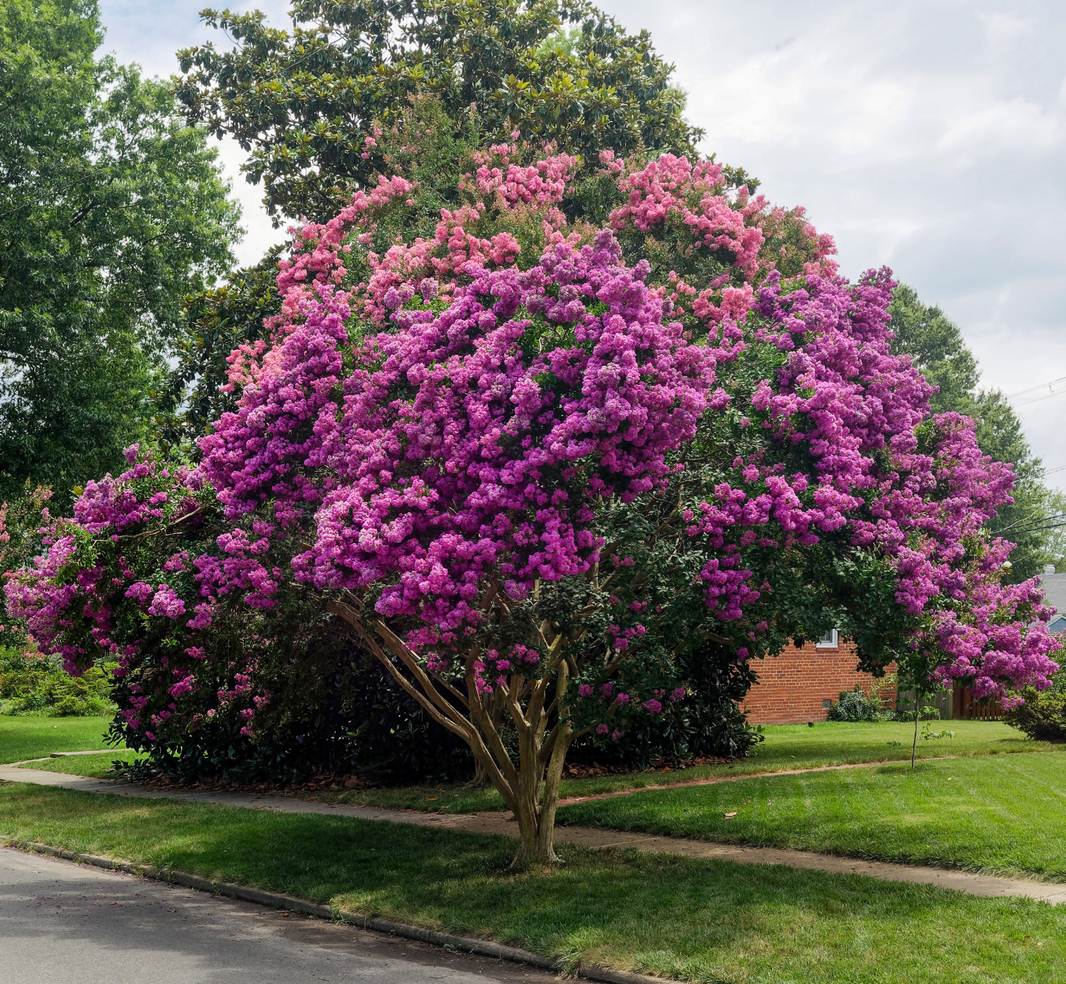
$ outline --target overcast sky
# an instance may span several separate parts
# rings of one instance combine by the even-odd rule
[[[853,278],[866,269],[887,264],[928,303],[937,303],[959,324],[983,371],[983,383],[1010,395],[1066,377],[1066,5],[1059,0],[878,0],[728,0],[601,0],[600,5],[629,30],[650,29],[657,50],[676,65],[676,79],[689,95],[688,117],[708,132],[702,149],[761,178],[760,191],[778,205],[805,205],[815,226],[836,238],[843,274]],[[138,61],[150,75],[176,72],[175,50],[221,36],[199,23],[197,14],[207,0],[100,0],[109,48],[123,61]],[[1066,465],[1062,422],[1066,415],[1065,381],[1013,399],[1032,445],[1049,470]],[[278,237],[258,207],[258,193],[236,175],[241,152],[231,145],[223,152],[250,229],[239,256],[251,263]],[[285,26],[287,3],[265,0],[233,7],[264,9],[275,26]],[[1066,490],[1066,468],[1048,475],[1048,481]],[[1064,394],[1020,405],[1055,390]]]

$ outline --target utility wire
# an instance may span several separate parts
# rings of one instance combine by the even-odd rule
[[[1066,376],[1057,378],[1046,383],[1044,383],[1005,395],[1004,399],[1011,400],[1017,397],[1023,396],[1043,390],[1046,387],[1050,387],[1058,383],[1066,382]]]
[[[1007,533],[1014,535],[1048,531],[1066,526],[1066,515],[1057,515],[1059,516],[1048,517],[1047,521],[1035,522],[1029,525],[1016,524],[996,530],[989,531],[994,535],[999,536]]]
[[[1015,403],[1013,407],[1017,410],[1024,406],[1028,406],[1032,403],[1038,403],[1042,400],[1049,400],[1053,397],[1062,397],[1065,392],[1066,394],[1066,389],[1062,389],[1055,393],[1045,393],[1043,397],[1035,397],[1031,400],[1022,400],[1021,403]]]
[[[1066,375],[1041,384],[1008,394],[1003,398],[1010,403],[1020,397],[1030,397],[1012,405],[1016,409],[1066,393],[1066,386],[1056,391],[1054,387],[1060,384],[1066,384]],[[1050,392],[1043,392],[1046,388]]]

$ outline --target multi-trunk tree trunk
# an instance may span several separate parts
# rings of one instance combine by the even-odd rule
[[[550,641],[548,662],[536,677],[513,673],[490,693],[479,692],[473,664],[483,654],[474,646],[465,656],[466,670],[460,685],[426,669],[423,660],[382,620],[366,621],[355,606],[336,600],[328,607],[352,626],[359,637],[405,691],[418,702],[435,721],[463,739],[471,749],[479,771],[500,794],[518,825],[520,846],[514,862],[517,867],[530,863],[552,863],[558,861],[554,848],[554,826],[562,774],[569,747],[585,730],[575,731],[564,714],[557,713],[564,702],[573,667],[566,654],[564,635],[556,631]],[[503,735],[504,722],[512,726],[517,739],[517,753],[509,751]]]

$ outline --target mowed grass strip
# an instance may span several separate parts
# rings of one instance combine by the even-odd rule
[[[914,731],[913,722],[821,722],[813,725],[785,725],[764,727],[765,740],[747,762],[758,763],[760,771],[877,761],[909,761]],[[931,740],[922,738],[920,730],[917,745],[917,757],[963,756],[1035,751],[1051,751],[1055,746],[1031,740],[1017,730],[1001,722],[960,720],[929,722],[933,733],[945,730],[954,732],[953,737]]]
[[[719,778],[876,761],[909,761],[913,726],[903,723],[847,723],[825,722],[813,726],[775,726],[765,728],[766,739],[752,756],[732,763],[683,769],[662,769],[563,781],[561,792],[565,799]],[[357,789],[340,792],[299,792],[300,797],[322,801],[449,813],[464,813],[504,809],[501,797],[490,787],[469,788],[463,783]],[[982,756],[1023,752],[1052,752],[1058,747],[1029,740],[1015,730],[998,722],[959,721],[936,725],[956,731],[954,738],[918,742],[918,758]],[[123,748],[101,758],[87,757],[83,763],[59,759],[33,766],[47,770],[99,777],[107,776],[112,761],[139,757]],[[46,740],[30,758],[73,747],[92,748],[92,742],[82,746],[51,747]],[[62,730],[71,722],[90,719],[40,719]]]
[[[68,717],[60,718],[25,716],[0,716],[0,763],[8,763],[49,756],[52,752],[96,749],[106,749],[104,735],[111,721],[111,717]],[[116,752],[114,757],[122,757]]]
[[[1032,754],[962,758],[919,763],[913,773],[904,764],[791,775],[753,777],[730,783],[656,791],[563,806],[559,812],[559,822],[721,842],[803,849],[861,858],[1066,881],[1066,758],[1060,755]]]
[[[0,783],[0,843],[20,839],[142,863],[166,865],[212,879],[237,882],[457,933],[495,939],[569,961],[586,960],[693,981],[747,984],[895,984],[918,979],[925,984],[1052,982],[1066,980],[1066,910],[1030,900],[982,899],[932,888],[815,872],[563,847],[565,866],[514,873],[507,870],[515,845],[506,839],[332,817],[282,815],[204,805],[130,799]]]
[[[903,723],[847,723],[825,722],[812,726],[775,726],[765,728],[766,740],[758,746],[753,756],[731,763],[674,770],[658,770],[563,781],[560,792],[565,799],[725,777],[868,762],[909,761],[914,725]],[[467,788],[461,783],[353,790],[340,793],[307,794],[313,799],[393,808],[463,813],[503,809],[502,800],[492,788]],[[954,721],[934,723],[937,730],[955,730],[953,738],[930,741],[919,738],[917,753],[919,758],[983,756],[1025,752],[1054,752],[1056,746],[1030,740],[1001,722]]]

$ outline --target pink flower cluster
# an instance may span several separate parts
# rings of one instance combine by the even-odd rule
[[[498,195],[507,206],[556,204],[562,201],[567,187],[576,173],[579,162],[577,158],[566,154],[554,154],[527,166],[512,162],[510,157],[520,150],[517,146],[505,143],[490,148],[488,152],[475,152],[474,161],[479,165],[473,178],[477,192],[486,199]]]
[[[61,654],[67,671],[76,675],[102,655],[117,663],[112,675],[130,689],[120,713],[128,726],[151,740],[192,727],[203,717],[204,692],[200,680],[202,666],[216,646],[212,622],[217,603],[212,584],[198,573],[215,558],[226,555],[227,533],[217,538],[221,543],[205,538],[200,529],[212,494],[203,488],[199,476],[185,468],[164,468],[152,455],[135,446],[126,451],[131,468],[119,476],[89,483],[75,506],[75,519],[54,521],[44,532],[47,552],[11,581],[8,591],[9,605],[21,613],[39,636],[42,652]],[[233,692],[225,706],[240,698],[246,727],[266,695],[254,686]],[[190,563],[190,547],[198,547],[194,563]],[[210,677],[219,676],[219,666],[210,666]],[[258,643],[246,640],[250,652]]]
[[[750,274],[755,269],[764,237],[759,228],[746,222],[748,207],[737,208],[725,195],[721,167],[709,161],[698,161],[694,166],[686,158],[668,154],[621,179],[619,187],[628,194],[628,202],[611,213],[610,224],[619,231],[631,223],[642,232],[653,232],[669,222],[687,227],[694,241],[706,249],[726,254],[727,262]]]
[[[765,436],[756,452],[734,459],[734,478],[716,484],[713,496],[691,504],[684,514],[689,536],[705,537],[713,552],[701,571],[708,603],[723,622],[738,622],[772,605],[774,586],[757,560],[760,550],[792,552],[828,542],[877,554],[894,570],[896,602],[914,621],[911,648],[936,653],[937,679],[966,678],[980,696],[1004,696],[1008,689],[1027,685],[1046,686],[1055,666],[1049,655],[1058,649],[1044,627],[1048,614],[1034,585],[1000,585],[1001,566],[1011,545],[984,541],[981,527],[1009,497],[1013,479],[1010,467],[990,460],[977,446],[972,421],[953,415],[928,418],[930,387],[905,357],[891,355],[888,305],[894,285],[885,270],[853,286],[809,276],[803,288],[786,291],[773,275],[760,291],[748,321],[745,358],[776,358],[778,369],[753,385],[739,428],[757,426]],[[763,620],[748,633],[752,639],[769,628]],[[811,462],[803,471],[790,470],[802,459]]]

